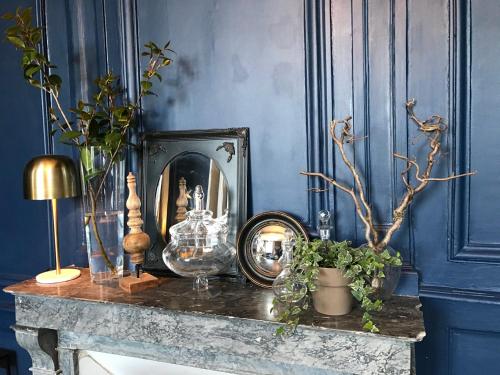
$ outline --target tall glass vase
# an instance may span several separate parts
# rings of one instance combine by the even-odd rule
[[[117,282],[123,275],[124,256],[122,242],[124,234],[125,180],[125,161],[121,154],[112,156],[109,152],[99,147],[88,147],[81,150],[81,165],[84,200],[86,241],[90,272],[92,281],[99,284],[112,284]]]

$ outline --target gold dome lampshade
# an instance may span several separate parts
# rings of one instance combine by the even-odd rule
[[[56,270],[48,271],[40,274],[36,276],[37,282],[47,284],[57,283],[71,280],[80,276],[80,271],[76,269],[60,269],[58,230],[57,199],[74,197],[79,195],[79,190],[77,180],[77,174],[75,166],[72,160],[68,157],[60,155],[44,155],[36,157],[29,161],[24,170],[24,198],[31,200],[51,200],[53,225]]]

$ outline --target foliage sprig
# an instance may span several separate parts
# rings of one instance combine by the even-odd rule
[[[75,107],[69,109],[73,116],[74,121],[70,121],[70,116],[62,107],[60,100],[62,81],[61,77],[53,72],[56,68],[44,54],[42,46],[43,28],[32,25],[32,8],[18,8],[15,13],[5,13],[2,18],[14,23],[4,31],[6,40],[22,51],[21,63],[25,80],[31,85],[42,90],[49,95],[54,106],[49,103],[48,114],[52,136],[59,134],[61,143],[78,147],[83,168],[83,178],[87,183],[86,187],[91,210],[90,219],[96,239],[103,257],[108,267],[114,274],[115,268],[107,254],[99,233],[96,221],[96,204],[112,166],[122,157],[124,148],[128,145],[128,132],[134,126],[137,113],[141,110],[140,103],[145,96],[156,95],[152,90],[154,78],[162,82],[160,70],[170,65],[172,61],[168,54],[173,52],[168,41],[162,48],[153,42],[146,43],[142,56],[147,57],[147,63],[143,72],[136,101],[129,101],[120,85],[120,78],[111,72],[95,79],[96,91],[90,102],[79,101]],[[105,155],[106,164],[102,168],[96,169],[93,164],[93,146]]]

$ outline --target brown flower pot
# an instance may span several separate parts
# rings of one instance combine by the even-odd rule
[[[349,313],[352,309],[352,296],[351,291],[348,285],[351,281],[351,280],[343,276],[341,269],[331,268],[319,268],[319,274],[317,282],[317,290],[313,294],[313,303],[315,310],[323,314],[330,315],[344,315]]]

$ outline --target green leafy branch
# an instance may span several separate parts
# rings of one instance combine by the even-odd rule
[[[63,119],[63,122],[59,122],[57,117],[53,108],[49,109],[49,121],[54,124],[63,132],[73,131],[72,125],[62,108],[59,98],[60,90],[62,83],[61,77],[55,74],[50,74],[50,69],[56,68],[41,51],[41,43],[43,31],[41,27],[32,26],[32,13],[31,8],[18,8],[15,14],[11,13],[7,13],[2,16],[3,19],[13,21],[14,24],[5,30],[6,40],[22,51],[22,56],[21,63],[25,80],[31,85],[42,90],[50,95]]]
[[[129,102],[124,96],[124,91],[120,85],[120,78],[109,72],[95,80],[97,91],[93,96],[91,102],[87,103],[80,100],[75,107],[69,109],[75,119],[75,123],[69,121],[69,117],[63,109],[59,99],[62,83],[61,77],[51,72],[56,68],[43,53],[41,43],[44,29],[32,25],[32,8],[18,8],[15,13],[6,13],[1,17],[14,23],[5,30],[6,40],[22,51],[21,61],[24,77],[29,84],[48,93],[56,107],[49,106],[48,111],[52,137],[60,132],[60,139],[62,143],[78,147],[91,208],[90,220],[101,252],[109,268],[114,272],[114,268],[104,248],[96,223],[96,203],[112,166],[121,158],[123,149],[128,145],[127,136],[130,129],[134,126],[137,113],[141,110],[140,103],[145,96],[156,95],[152,90],[154,77],[162,82],[160,70],[171,64],[172,60],[166,55],[173,52],[168,41],[162,49],[153,42],[148,42],[142,55],[149,57],[143,73],[136,102]],[[107,162],[103,169],[94,169],[92,147],[96,148],[106,155]]]

